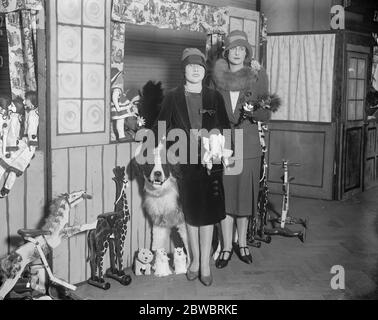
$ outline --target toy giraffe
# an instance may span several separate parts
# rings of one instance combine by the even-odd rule
[[[113,180],[116,184],[116,198],[114,212],[105,213],[98,216],[98,221],[96,230],[89,231],[88,240],[89,255],[91,270],[91,277],[88,281],[89,284],[107,290],[110,288],[110,283],[104,281],[103,266],[104,257],[108,248],[109,248],[111,268],[106,272],[106,276],[115,279],[123,285],[129,285],[132,278],[123,271],[123,251],[126,238],[127,228],[127,224],[130,219],[130,214],[127,201],[126,190],[128,183],[125,178],[125,167],[116,167],[113,171],[115,176]]]

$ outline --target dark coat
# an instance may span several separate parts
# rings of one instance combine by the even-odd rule
[[[243,159],[251,159],[261,157],[262,153],[257,124],[252,124],[248,121],[244,121],[240,126],[236,127],[236,126],[239,121],[240,114],[242,107],[242,102],[245,96],[248,92],[252,93],[251,99],[256,99],[260,96],[268,94],[269,90],[268,85],[268,78],[265,69],[263,68],[259,71],[246,67],[237,72],[230,72],[228,64],[225,59],[221,59],[216,62],[213,72],[212,84],[222,95],[225,101],[225,105],[229,120],[233,129],[243,129]],[[270,117],[270,111],[262,109],[260,109],[254,112],[254,119],[257,121],[268,121]],[[234,113],[232,107],[230,95],[230,91],[240,91],[239,99]]]
[[[243,101],[247,93],[252,93],[251,99],[256,99],[260,96],[268,94],[268,79],[265,71],[262,67],[259,71],[249,67],[245,67],[237,72],[231,72],[225,59],[221,59],[216,62],[213,72],[213,84],[217,90],[221,93],[224,98],[227,112],[232,129],[243,129],[243,157],[235,152],[236,161],[242,162],[243,170],[240,175],[226,175],[224,178],[225,202],[226,213],[236,216],[249,216],[256,213],[259,188],[260,168],[260,161],[262,153],[257,124],[253,124],[249,121],[244,121],[238,126],[240,116],[243,105]],[[259,121],[267,121],[270,117],[270,111],[260,109],[254,112],[254,120]],[[230,95],[230,91],[238,91],[241,93],[234,113],[232,110],[232,105]]]
[[[192,225],[197,226],[201,226],[214,224],[225,218],[223,180],[223,169],[222,165],[214,165],[213,169],[210,175],[199,160],[197,164],[189,164],[190,153],[188,152],[188,164],[181,164],[182,179],[179,180],[181,202],[183,206],[183,211],[187,222]],[[177,128],[183,129],[189,139],[191,127],[187,106],[184,87],[180,86],[167,93],[164,99],[158,121],[166,121],[167,131]],[[210,132],[213,129],[230,129],[227,113],[225,109],[224,102],[221,94],[215,90],[204,87],[202,93],[202,109],[210,112],[204,112],[202,119],[202,128]],[[188,139],[188,151],[191,146]],[[154,130],[156,134],[156,125]]]

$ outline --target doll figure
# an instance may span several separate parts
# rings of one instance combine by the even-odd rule
[[[112,96],[111,111],[111,119],[116,123],[115,127],[117,135],[117,139],[121,142],[126,140],[125,135],[124,128],[124,124],[126,116],[126,108],[123,106],[127,100],[123,90],[123,73],[116,69],[112,69],[111,91],[112,91],[111,98]]]
[[[136,133],[141,126],[143,126],[143,120],[139,115],[139,113],[137,105],[139,102],[140,97],[138,96],[137,96],[130,101],[127,100],[128,105],[125,106],[127,111],[125,120],[124,124],[125,140],[131,141],[135,140]]]
[[[18,150],[19,148],[18,146],[21,133],[21,125],[23,117],[23,104],[21,98],[17,98],[12,101],[8,108],[8,123],[5,134],[6,137],[4,146],[5,150],[5,157],[10,158],[12,153]]]
[[[38,133],[39,117],[37,105],[37,92],[31,91],[26,93],[24,104],[25,104],[25,126],[24,137],[18,141],[18,150],[10,153],[10,157],[6,157],[0,158],[0,178],[5,172],[9,172],[8,176],[3,187],[0,192],[0,198],[3,198],[7,196],[15,183],[17,177],[20,177],[26,170],[35,154],[36,149],[38,145]]]
[[[0,96],[0,159],[6,156],[6,144],[8,128],[9,123],[8,110],[9,107],[11,102],[9,98],[4,96]]]

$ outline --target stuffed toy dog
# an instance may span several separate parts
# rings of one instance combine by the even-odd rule
[[[175,274],[186,274],[187,270],[187,266],[186,268],[187,262],[186,255],[184,252],[183,248],[175,248],[174,257],[174,264]]]
[[[151,275],[151,264],[153,260],[154,257],[152,252],[148,249],[139,249],[135,257],[134,266],[134,272],[136,276],[147,275]]]
[[[155,255],[155,265],[154,263],[155,276],[159,277],[163,277],[168,276],[172,274],[172,272],[169,266],[169,260],[170,260],[165,250],[163,249],[157,249]]]

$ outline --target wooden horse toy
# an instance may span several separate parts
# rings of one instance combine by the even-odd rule
[[[25,243],[9,255],[0,261],[0,275],[2,279],[2,284],[0,288],[0,300],[3,300],[13,288],[21,277],[25,268],[31,263],[41,258],[52,283],[57,284],[71,290],[75,290],[77,288],[69,284],[64,281],[57,278],[53,275],[45,257],[51,249],[57,248],[61,243],[63,239],[67,238],[79,233],[95,228],[97,223],[79,226],[67,227],[69,220],[70,209],[76,206],[85,199],[93,198],[84,191],[79,191],[68,194],[63,194],[53,201],[50,207],[50,213],[41,230],[18,230],[18,234],[25,240]]]
[[[127,182],[125,178],[125,167],[116,167],[113,171],[115,176],[113,179],[116,185],[116,198],[114,212],[105,213],[98,216],[98,221],[96,230],[90,231],[88,235],[88,241],[89,257],[91,269],[91,277],[88,281],[88,283],[99,288],[106,290],[110,289],[110,283],[104,281],[103,266],[104,257],[108,248],[109,248],[111,268],[106,271],[106,276],[114,279],[126,286],[131,283],[131,277],[125,274],[123,267],[123,252],[127,229],[127,224],[130,219],[130,214],[126,194]]]

